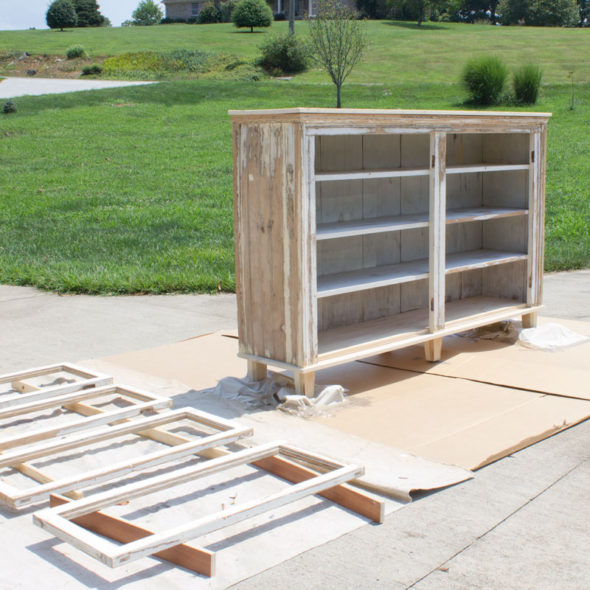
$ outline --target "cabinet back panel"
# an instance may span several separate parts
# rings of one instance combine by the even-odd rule
[[[383,216],[398,216],[401,212],[400,192],[401,178],[387,178],[385,179],[371,179],[362,181],[363,187],[363,218],[373,218]]]
[[[483,278],[481,269],[471,270],[447,275],[445,279],[445,301],[447,302],[482,295],[483,289]]]
[[[428,228],[422,228],[420,229],[414,229],[401,232],[401,262],[408,262],[428,258],[429,252],[429,233]]]
[[[446,141],[446,158],[447,166],[477,164],[483,161],[482,134],[447,134]]]
[[[477,222],[460,223],[447,225],[446,230],[446,253],[449,254],[481,249],[483,242],[483,226],[485,222]]]
[[[427,213],[429,209],[429,177],[404,177],[400,179],[400,211],[402,215],[407,215],[421,213]]]
[[[349,135],[341,136],[320,136],[316,137],[316,171],[320,170],[327,172],[331,171],[354,170],[358,170],[362,169],[363,159],[362,152],[363,136]]]
[[[447,197],[446,202],[447,210],[482,207],[483,203],[483,196],[482,191],[483,177],[490,173],[470,173],[466,174],[455,174],[447,175],[446,183],[447,187]]]
[[[363,181],[357,180],[355,181],[338,181],[322,183],[316,183],[316,224],[347,221],[363,218]]]
[[[512,217],[488,220],[483,223],[483,248],[487,249],[514,252],[527,252],[528,244],[528,216],[520,216],[516,217]]]
[[[401,303],[401,312],[405,312],[420,309],[427,309],[429,305],[429,289],[428,280],[424,279],[408,283],[404,283],[400,285]]]
[[[529,133],[499,134],[491,133],[483,135],[483,161],[487,163],[510,164],[529,164]]]
[[[375,134],[371,135],[362,136],[363,144],[363,161],[362,168],[367,170],[394,169],[401,167],[401,136],[396,134]]]
[[[413,134],[401,135],[401,167],[406,168],[429,168],[430,152],[430,133],[424,133],[422,134]]]
[[[318,300],[318,328],[320,332],[333,328],[361,323],[361,322],[393,316],[400,313],[400,285],[393,285],[376,289],[335,296]]]
[[[524,170],[500,172],[488,172],[483,175],[482,191],[483,197],[483,206],[492,207],[510,207],[528,209],[528,192],[529,188],[528,175],[528,171]]]
[[[482,294],[485,296],[494,296],[522,302],[526,302],[526,261],[518,261],[516,262],[487,268],[483,270],[482,277]]]
[[[495,164],[527,164],[529,160],[529,133],[514,133],[508,134],[494,133],[468,134],[447,134],[447,166],[478,164],[482,163]]]

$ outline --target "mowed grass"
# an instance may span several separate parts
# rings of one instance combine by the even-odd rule
[[[456,81],[467,57],[492,53],[502,58],[511,67],[530,61],[543,66],[545,83],[563,83],[569,81],[572,71],[575,82],[590,82],[590,61],[587,57],[590,46],[589,29],[567,28],[504,27],[450,23],[426,23],[419,27],[414,23],[386,21],[368,21],[367,26],[369,48],[361,64],[355,69],[350,78],[351,83],[410,84]],[[259,29],[253,35],[230,24],[208,25],[162,25],[154,27],[128,27],[67,30],[63,32],[51,30],[0,32],[0,52],[28,52],[34,54],[63,54],[74,44],[82,44],[92,57],[140,51],[168,51],[176,49],[196,49],[215,53],[234,54],[247,59],[254,59],[259,53],[259,47],[268,35],[287,32],[287,22],[276,22],[268,29]],[[324,82],[326,76],[318,70],[312,70],[297,78],[304,83]],[[307,23],[298,20],[295,31],[303,38],[307,38]]]
[[[112,293],[135,292],[183,292],[229,290],[235,288],[233,258],[232,147],[229,109],[271,108],[295,106],[334,106],[333,86],[269,82],[185,81],[146,86],[17,99],[18,113],[0,118],[0,282],[33,285],[62,292]],[[547,270],[573,268],[590,265],[590,201],[588,183],[590,176],[590,117],[590,83],[576,88],[576,110],[569,110],[569,87],[561,85],[547,87],[535,110],[554,111],[550,124],[547,181]],[[344,106],[366,108],[460,108],[464,95],[459,85],[419,84],[390,86],[344,85]]]

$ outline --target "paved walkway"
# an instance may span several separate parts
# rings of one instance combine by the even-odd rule
[[[0,98],[4,99],[17,97],[27,95],[36,95],[66,93],[71,92],[137,85],[152,84],[153,82],[89,80],[73,79],[25,78],[9,77],[0,82]]]

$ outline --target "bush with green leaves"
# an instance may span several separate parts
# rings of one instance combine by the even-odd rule
[[[55,0],[49,7],[46,14],[46,22],[49,28],[54,29],[59,29],[62,31],[66,28],[71,28],[77,26],[78,20],[74,5],[70,0]]]
[[[307,69],[308,54],[308,50],[305,44],[300,41],[295,35],[287,34],[271,36],[260,48],[262,53],[261,58],[256,63],[272,75],[293,74],[302,72]]]
[[[202,7],[198,17],[198,24],[212,24],[219,23],[223,21],[223,16],[221,12],[215,5],[213,2],[206,2]]]
[[[578,23],[579,17],[579,9],[576,0],[500,0],[498,11],[501,17],[502,25],[523,24],[530,26],[572,26]]]
[[[517,69],[513,74],[513,87],[516,101],[523,104],[532,104],[536,103],[538,96],[542,78],[542,71],[538,66],[531,64],[526,64]]]
[[[7,101],[3,106],[2,112],[5,114],[9,114],[17,112],[17,108],[16,107],[12,101]]]
[[[96,0],[72,0],[78,19],[77,27],[96,27],[105,26],[106,19],[99,11],[99,7]]]
[[[508,74],[508,70],[502,61],[498,58],[494,56],[483,56],[474,58],[468,61],[465,66],[462,75],[463,84],[470,94],[470,101],[475,104],[484,105],[494,105],[499,103],[502,98],[505,82]]]
[[[235,7],[232,16],[232,20],[237,28],[249,27],[251,33],[255,27],[268,27],[272,24],[273,14],[271,8],[264,0],[240,0]]]
[[[82,76],[96,75],[100,75],[103,71],[103,67],[99,64],[93,64],[91,65],[85,66],[82,71]]]
[[[89,57],[86,51],[82,45],[76,45],[69,48],[66,52],[66,56],[68,60],[73,59]]]
[[[161,21],[163,14],[159,5],[153,0],[142,0],[132,14],[133,19],[132,24],[140,26],[148,26],[157,24]]]

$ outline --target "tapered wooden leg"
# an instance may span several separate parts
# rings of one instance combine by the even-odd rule
[[[267,376],[267,366],[266,364],[248,360],[247,363],[247,376],[250,381],[259,381],[264,380]]]
[[[441,360],[442,350],[442,338],[438,338],[424,342],[425,355],[425,359],[430,362],[436,362]]]
[[[295,372],[294,377],[295,387],[296,393],[310,397],[314,397],[315,391],[315,373],[313,372],[305,373]]]
[[[528,328],[532,328],[537,326],[537,312],[530,312],[532,313],[523,314],[521,319],[522,323],[522,327],[525,329]]]

